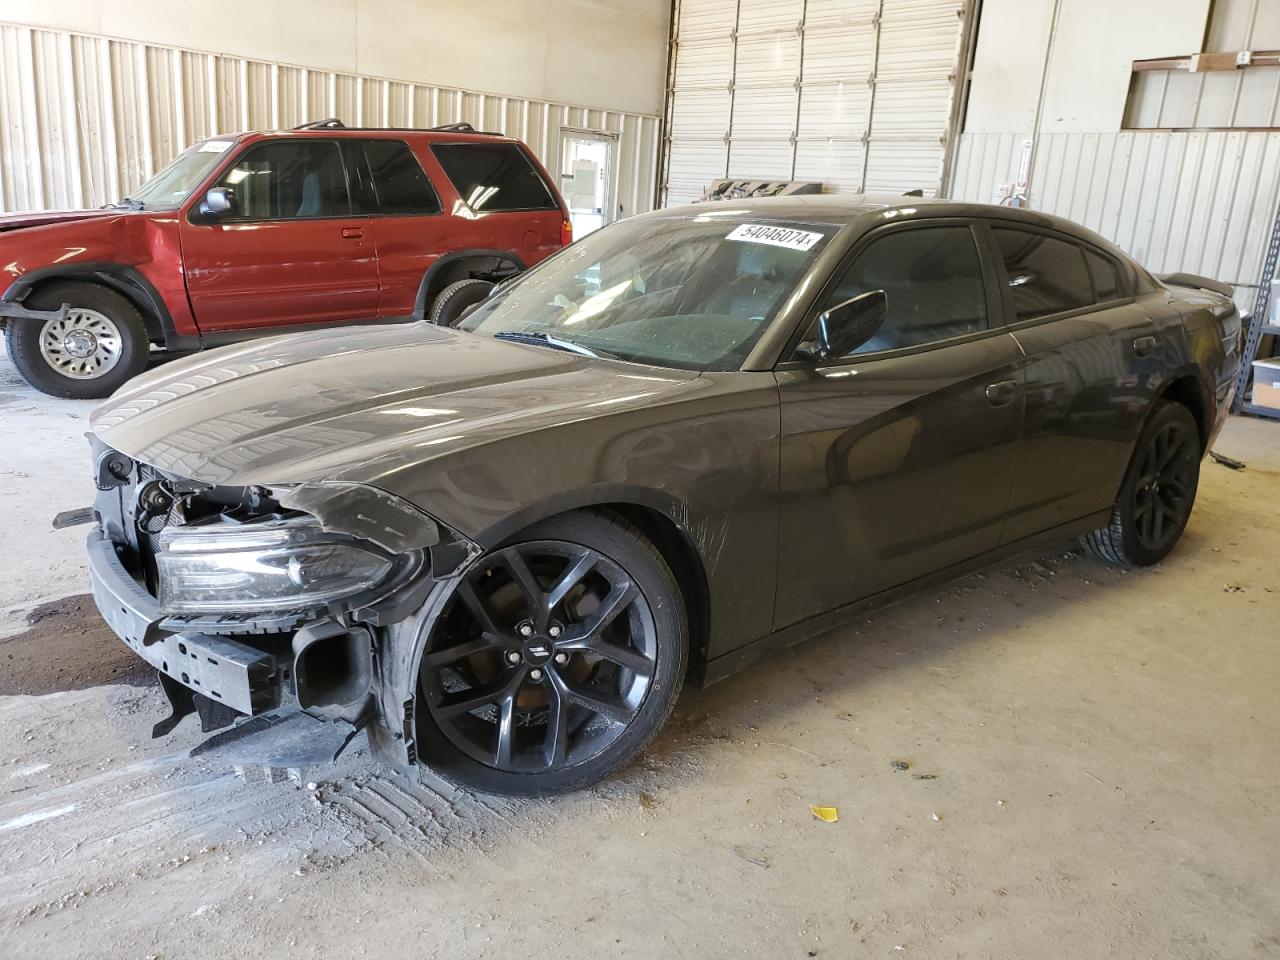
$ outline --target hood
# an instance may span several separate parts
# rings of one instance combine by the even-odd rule
[[[85,220],[119,216],[132,211],[125,211],[118,209],[96,209],[94,210],[50,211],[6,214],[0,216],[0,233],[21,229]]]
[[[699,374],[605,360],[493,339],[420,322],[301,333],[210,351],[164,365],[131,381],[91,415],[91,428],[108,446],[167,472],[210,483],[271,485],[330,479],[377,483],[389,473],[502,437],[649,405],[697,380]]]

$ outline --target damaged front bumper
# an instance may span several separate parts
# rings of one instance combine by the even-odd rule
[[[281,659],[227,637],[191,633],[165,633],[161,628],[162,618],[156,602],[128,574],[110,542],[95,530],[86,542],[93,598],[107,623],[132,650],[167,677],[243,715],[257,715],[280,705],[280,685],[288,667]]]
[[[254,732],[275,728],[276,722],[302,710],[295,704],[288,710],[287,686],[294,664],[294,657],[254,647],[230,637],[195,632],[175,633],[164,630],[165,620],[155,600],[130,576],[111,541],[97,528],[88,537],[86,546],[93,599],[106,622],[126,645],[157,670],[173,712],[153,728],[153,736],[167,735],[187,714],[198,713],[204,732],[217,730],[243,718],[263,717],[283,708],[282,715],[254,728]],[[298,766],[298,758],[286,751],[275,757],[262,743],[244,745],[257,757],[272,759],[271,766]],[[308,717],[319,729],[335,721]],[[340,721],[350,736],[358,731],[354,723]],[[308,749],[306,756],[313,759],[315,751]],[[290,729],[296,729],[300,721],[292,721]]]
[[[155,737],[169,733],[188,715],[197,714],[204,732],[221,731],[192,753],[214,753],[231,763],[298,768],[332,760],[363,730],[379,758],[403,768],[416,762],[413,702],[416,689],[416,659],[427,612],[435,610],[455,571],[477,555],[480,548],[386,493],[354,484],[315,484],[275,489],[253,488],[250,500],[267,504],[269,523],[281,523],[279,510],[301,512],[338,538],[359,538],[395,555],[400,573],[375,589],[339,600],[306,604],[296,609],[248,610],[218,601],[217,610],[174,612],[157,589],[157,560],[164,552],[162,530],[185,523],[210,524],[209,504],[232,504],[226,527],[251,529],[257,514],[244,515],[243,488],[212,487],[166,475],[95,442],[99,493],[92,516],[98,521],[86,543],[92,595],[105,621],[127,646],[156,669],[173,711],[151,731]],[[166,502],[157,507],[157,488]]]

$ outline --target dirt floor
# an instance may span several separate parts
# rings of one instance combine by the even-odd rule
[[[166,741],[149,740],[150,726],[165,714],[159,689],[111,637],[86,599],[80,528],[52,534],[48,518],[91,498],[83,437],[88,404],[49,400],[27,389],[0,357],[0,514],[8,545],[0,571],[0,957],[207,957],[682,957],[1261,958],[1280,957],[1280,538],[1280,424],[1233,419],[1217,448],[1249,463],[1241,473],[1206,462],[1197,512],[1179,550],[1158,569],[1128,573],[1101,567],[1067,545],[1040,558],[969,577],[777,657],[707,691],[687,691],[674,722],[642,760],[608,783],[566,800],[523,802],[468,795],[432,778],[412,784],[358,754],[294,783],[245,785],[228,770],[186,755],[200,737],[190,720]],[[837,807],[838,823],[816,820],[810,804]]]

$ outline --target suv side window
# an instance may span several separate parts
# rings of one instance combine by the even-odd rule
[[[432,215],[441,212],[441,203],[416,157],[404,142],[392,140],[373,140],[363,142],[362,148],[372,179],[378,213],[396,215]]]
[[[338,143],[331,141],[297,139],[272,141],[252,147],[225,172],[217,185],[231,189],[237,200],[236,220],[282,220],[345,216],[351,213],[345,172]]]
[[[536,210],[558,210],[559,206],[539,174],[522,150],[514,143],[441,143],[432,146],[433,153],[463,200],[472,209],[479,212],[494,212]]]
[[[973,233],[967,226],[938,226],[895,231],[872,241],[849,265],[820,306],[821,311],[867,292],[883,289],[887,298],[887,316],[875,334],[851,353],[858,354],[932,343],[988,329],[987,307],[982,270]],[[816,338],[816,326],[806,340]]]
[[[1000,226],[992,228],[1007,274],[1007,282],[1011,290],[1017,321],[1025,321],[1092,305],[1095,301],[1094,287],[1084,248],[1072,242],[1045,234]],[[1115,288],[1116,282],[1113,269],[1110,284]]]

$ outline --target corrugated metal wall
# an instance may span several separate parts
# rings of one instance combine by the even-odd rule
[[[244,130],[285,128],[313,119],[336,116],[353,125],[419,127],[463,121],[525,140],[554,174],[558,166],[561,126],[618,134],[618,197],[625,216],[652,209],[659,144],[659,118],[492,95],[111,39],[0,24],[0,207],[2,211],[97,206],[127,194],[191,142],[212,135]]]
[[[1280,194],[1280,131],[1132,132],[1103,134],[1077,133],[1042,134],[1038,144],[1029,202],[1033,208],[1068,217],[1098,232],[1156,273],[1183,271],[1215,278],[1237,285],[1237,303],[1250,310]],[[1028,134],[964,134],[960,141],[950,195],[958,199],[992,203],[998,184],[1016,182],[1023,141]]]
[[[677,11],[665,197],[667,204],[696,200],[716,177],[822,181],[829,191],[902,191],[920,187],[929,195],[939,190],[950,129],[955,77],[971,4],[965,0],[680,0]]]

